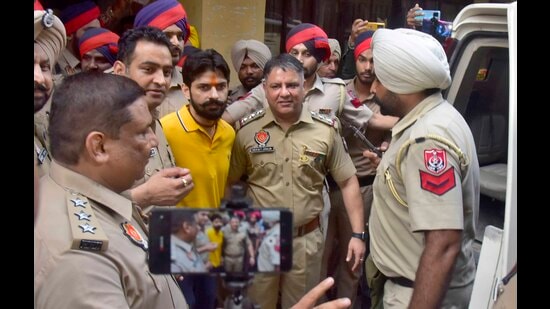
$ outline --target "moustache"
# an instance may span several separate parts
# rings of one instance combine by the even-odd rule
[[[219,100],[215,99],[209,99],[204,105],[204,106],[208,106],[215,105],[222,106],[226,105],[226,102],[224,101]]]
[[[35,82],[34,83],[34,90],[38,90],[46,92],[48,91],[47,87],[43,84],[42,84]]]

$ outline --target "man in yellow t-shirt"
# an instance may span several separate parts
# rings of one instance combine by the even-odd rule
[[[195,208],[218,207],[223,197],[228,173],[232,147],[235,136],[233,128],[221,118],[226,106],[230,73],[227,63],[219,53],[212,49],[191,54],[184,64],[182,70],[186,73],[184,77],[184,94],[191,103],[185,106],[161,119],[163,130],[174,155],[176,166],[189,168],[193,173],[194,189],[176,205]]]

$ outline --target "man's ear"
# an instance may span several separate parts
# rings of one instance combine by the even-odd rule
[[[185,84],[182,85],[182,90],[184,95],[187,99],[189,102],[191,98],[190,93],[190,88]]]
[[[91,131],[86,138],[85,143],[86,152],[91,159],[92,160],[99,163],[103,163],[107,161],[110,156],[106,150],[105,144],[107,141],[105,134],[97,131]]]
[[[113,72],[118,75],[126,75],[126,67],[124,63],[117,59],[113,65]]]

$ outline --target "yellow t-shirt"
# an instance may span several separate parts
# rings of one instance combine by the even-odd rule
[[[206,234],[211,242],[213,242],[218,244],[218,246],[214,251],[210,252],[209,259],[209,260],[214,267],[217,267],[221,265],[222,246],[224,235],[222,230],[220,229],[217,233],[213,227],[211,227],[206,230]]]
[[[176,205],[180,207],[203,208],[218,208],[224,195],[228,173],[232,147],[235,137],[235,130],[224,120],[218,120],[215,134],[212,139],[208,134],[192,117],[189,110],[189,105],[185,105],[178,111],[165,116],[161,120],[163,131],[174,155],[176,166],[190,168],[195,186],[191,192]]]

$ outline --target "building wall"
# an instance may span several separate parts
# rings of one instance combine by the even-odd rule
[[[231,61],[230,53],[232,45],[239,39],[254,39],[264,42],[265,12],[265,0],[189,0],[181,1],[183,4],[188,14],[190,21],[197,29],[201,44],[201,49],[213,48],[221,54],[229,64],[231,71],[230,86],[232,87],[240,83]]]

